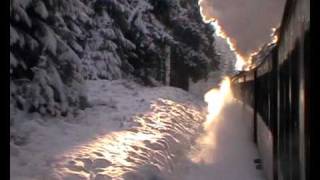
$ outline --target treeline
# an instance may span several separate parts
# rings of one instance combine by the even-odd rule
[[[84,85],[85,80],[105,79],[134,78],[146,85],[158,85],[165,84],[188,89],[188,78],[195,80],[206,78],[209,71],[218,68],[218,63],[215,59],[215,53],[213,45],[213,29],[202,22],[197,1],[183,0],[10,0],[10,100],[12,123],[16,111],[37,112],[44,115],[66,115],[78,109],[83,109],[89,106],[86,97],[86,91]]]

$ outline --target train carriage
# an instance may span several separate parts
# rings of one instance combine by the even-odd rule
[[[306,0],[292,0],[287,2],[279,33],[279,41],[274,45],[270,45],[263,48],[255,58],[255,62],[260,62],[255,67],[246,72],[242,72],[232,78],[232,87],[236,98],[240,99],[243,103],[251,106],[254,112],[252,118],[253,138],[257,145],[262,157],[265,172],[268,179],[278,180],[308,180],[310,175],[309,169],[310,156],[309,128],[310,121],[308,111],[309,98],[308,93],[310,86],[310,82],[308,82],[310,64],[309,49],[310,34],[309,30],[310,24],[310,2]]]

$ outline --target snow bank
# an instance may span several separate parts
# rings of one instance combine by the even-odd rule
[[[36,114],[21,114],[19,125],[12,127],[11,134],[16,138],[20,138],[17,144],[11,141],[10,148],[10,174],[12,180],[38,179],[108,179],[112,177],[118,179],[139,179],[156,177],[163,178],[173,173],[175,166],[183,152],[187,151],[205,118],[204,105],[201,100],[180,89],[168,87],[146,88],[127,80],[118,80],[114,81],[100,80],[98,81],[87,81],[88,97],[91,107],[82,111],[78,111],[77,116],[73,117],[49,119],[43,119]]]

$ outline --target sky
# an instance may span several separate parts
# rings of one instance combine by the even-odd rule
[[[252,52],[256,50],[262,45],[266,43],[271,41],[270,35],[272,32],[272,28],[280,25],[285,4],[285,0],[202,0],[202,6],[204,9],[204,14],[207,16],[216,18],[226,33],[232,40],[236,42],[236,46],[239,52],[245,54]]]

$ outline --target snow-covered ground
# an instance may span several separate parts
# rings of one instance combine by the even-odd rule
[[[36,115],[21,114],[19,126],[15,126],[11,131],[19,132],[22,138],[21,145],[10,144],[10,172],[12,180],[37,179],[109,179],[109,177],[131,179],[140,179],[158,176],[164,177],[170,175],[173,171],[175,161],[190,147],[205,118],[205,104],[199,99],[180,89],[169,87],[145,88],[127,80],[107,81],[100,80],[87,82],[89,100],[92,107],[78,113],[78,117],[42,119]]]
[[[20,123],[11,130],[19,133],[22,139],[20,145],[10,144],[10,174],[12,180],[79,180],[86,179],[105,180],[110,179],[141,180],[195,180],[209,180],[213,179],[230,180],[242,179],[247,180],[258,180],[262,179],[261,171],[255,169],[253,160],[259,157],[250,136],[248,126],[244,120],[251,114],[242,111],[240,104],[234,101],[229,102],[222,111],[219,117],[204,132],[202,126],[206,119],[206,105],[202,99],[178,88],[166,87],[147,88],[127,80],[118,80],[114,81],[100,80],[87,82],[88,96],[91,107],[79,112],[76,117],[41,119],[40,116],[34,115],[21,114]],[[208,139],[207,143],[198,144],[196,140],[203,137]],[[206,161],[195,162],[191,159],[195,156]]]
[[[263,171],[257,169],[254,160],[260,157],[256,148],[253,142],[250,127],[249,120],[252,116],[252,112],[244,108],[241,103],[233,99],[225,105],[217,119],[215,119],[213,123],[209,125],[208,130],[200,136],[201,142],[195,145],[194,149],[191,153],[190,156],[196,160],[186,163],[184,169],[186,177],[180,178],[186,180],[264,180],[265,178]]]

